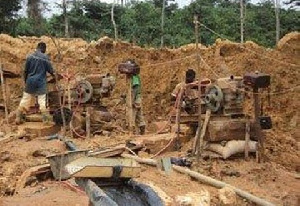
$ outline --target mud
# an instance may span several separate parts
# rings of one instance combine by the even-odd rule
[[[4,68],[17,73],[21,73],[26,56],[35,49],[36,44],[41,40],[48,44],[47,50],[55,68],[59,72],[68,72],[74,74],[87,74],[93,72],[105,73],[109,72],[117,77],[117,83],[111,99],[105,99],[103,103],[111,107],[117,102],[121,94],[126,93],[125,80],[124,76],[117,73],[116,64],[128,58],[134,58],[140,64],[141,68],[143,107],[148,126],[152,127],[154,122],[158,120],[166,120],[170,109],[170,94],[176,84],[183,80],[186,68],[194,68],[200,77],[216,78],[228,75],[242,75],[246,72],[258,70],[271,75],[270,102],[266,91],[262,94],[267,114],[271,115],[273,122],[273,130],[266,132],[266,147],[267,163],[257,164],[253,156],[250,162],[245,162],[242,157],[234,158],[226,161],[210,160],[194,167],[193,169],[220,179],[280,205],[297,205],[299,201],[299,180],[295,178],[295,174],[300,171],[300,160],[299,145],[300,137],[299,124],[300,90],[299,86],[300,70],[300,33],[294,32],[283,37],[276,48],[272,49],[262,47],[252,42],[247,42],[243,45],[229,41],[217,40],[214,45],[206,47],[202,45],[199,50],[201,57],[205,62],[201,61],[198,68],[195,45],[191,44],[177,49],[163,49],[143,48],[124,42],[116,42],[108,38],[104,38],[89,43],[79,39],[68,40],[45,37],[38,38],[34,37],[14,38],[4,34],[0,34],[0,60]],[[64,145],[58,141],[52,141],[19,139],[12,142],[1,143],[0,152],[0,195],[5,196],[12,194],[18,177],[28,168],[46,162],[45,157],[32,155],[37,149],[51,153],[57,153],[65,150]],[[145,167],[141,179],[153,182],[173,198],[204,187],[208,188],[212,195],[214,205],[217,201],[216,189],[207,187],[181,175],[172,173],[172,177],[163,175],[153,168]],[[122,143],[131,137],[114,134],[110,136],[98,136],[90,140],[73,139],[83,149]],[[22,92],[22,86],[21,79],[7,80],[9,99],[9,107],[12,112],[19,103]],[[183,156],[193,142],[188,142],[179,152],[168,153],[165,155]],[[240,177],[224,175],[229,173],[224,171],[227,167],[240,173]],[[245,105],[245,111],[251,113],[251,97]],[[241,205],[252,205],[241,199]],[[0,91],[0,101],[3,96]],[[15,195],[13,201],[18,199]],[[4,118],[4,112],[0,116]],[[4,130],[2,125],[0,131]]]

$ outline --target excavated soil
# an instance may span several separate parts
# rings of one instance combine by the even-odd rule
[[[299,119],[300,95],[299,81],[300,73],[300,33],[294,32],[283,37],[276,48],[272,49],[262,47],[252,42],[242,44],[217,39],[214,45],[207,47],[201,45],[199,49],[200,59],[205,60],[199,62],[196,54],[195,45],[191,44],[177,49],[163,49],[143,48],[124,42],[116,42],[108,38],[103,38],[94,42],[88,43],[80,39],[53,39],[44,36],[40,38],[32,37],[13,38],[5,34],[0,34],[0,60],[5,70],[20,73],[27,55],[33,51],[37,43],[41,40],[47,43],[47,51],[56,70],[62,73],[67,72],[75,74],[104,73],[108,72],[116,76],[117,82],[112,98],[107,99],[103,102],[111,107],[115,104],[122,93],[126,93],[125,78],[117,72],[116,67],[120,62],[128,58],[134,58],[141,65],[141,73],[143,97],[143,108],[149,128],[156,120],[167,119],[170,108],[170,94],[175,85],[183,80],[186,68],[194,68],[201,77],[216,78],[231,75],[238,75],[257,70],[271,75],[270,102],[265,91],[262,96],[265,101],[266,113],[272,117],[273,129],[266,133],[266,145],[267,163],[257,164],[253,156],[249,162],[244,161],[242,156],[228,160],[209,160],[197,166],[193,166],[193,169],[229,183],[280,205],[298,205],[300,186],[296,175],[300,169],[300,155],[299,151],[300,143]],[[46,162],[46,155],[59,152],[64,150],[62,143],[57,141],[19,139],[13,142],[1,143],[0,152],[0,188],[1,196],[7,196],[12,194],[18,177],[28,168]],[[150,181],[159,187],[171,197],[197,191],[202,188],[206,188],[212,194],[212,205],[217,204],[217,190],[199,183],[181,174],[173,173],[169,176],[161,174],[154,168],[143,166],[144,171],[140,179],[144,181]],[[64,198],[74,196],[73,201],[78,200],[79,205],[88,204],[86,197],[75,194],[79,192],[69,191],[65,193],[60,192],[62,185],[49,183],[44,191],[39,192],[39,187],[47,182],[29,187],[33,190],[25,191],[23,195],[3,198],[3,205],[26,205],[33,201],[40,201],[40,195],[46,193],[45,198],[50,201],[49,205],[68,205]],[[90,148],[122,143],[130,137],[113,135],[109,137],[100,136],[89,140],[74,139],[75,143],[82,148]],[[22,94],[22,84],[20,79],[7,80],[9,87],[9,107],[13,111],[19,102]],[[179,152],[166,153],[166,155],[179,156],[184,155],[191,142]],[[224,175],[224,170],[238,171],[239,175]],[[250,97],[244,110],[251,112],[251,102]],[[239,205],[253,205],[246,201],[239,199]],[[37,150],[43,154],[37,157],[31,155]],[[61,202],[51,202],[54,196],[59,198]],[[4,125],[0,130],[4,132]],[[28,195],[30,199],[24,200]]]

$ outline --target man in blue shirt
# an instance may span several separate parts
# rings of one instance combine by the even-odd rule
[[[28,56],[25,64],[24,75],[25,87],[21,101],[17,110],[17,114],[16,123],[18,124],[22,123],[22,118],[24,113],[28,111],[30,107],[32,102],[34,102],[35,98],[37,97],[40,110],[43,116],[43,121],[48,123],[49,119],[49,113],[46,108],[47,78],[47,72],[53,76],[54,76],[54,70],[51,64],[49,57],[45,54],[46,50],[46,45],[44,42],[40,42],[37,46],[36,51]]]

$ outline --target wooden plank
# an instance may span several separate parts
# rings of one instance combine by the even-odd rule
[[[105,178],[109,178],[113,176],[114,168],[119,166],[122,167],[121,173],[120,173],[119,177],[123,178],[127,178],[138,177],[141,171],[141,167],[140,166],[136,161],[132,161],[132,159],[128,159],[122,158],[123,159],[104,158],[85,157],[78,159],[70,163],[65,166],[65,170],[71,175],[75,177],[88,177],[92,178],[93,177],[98,178],[102,177]]]
[[[45,173],[49,171],[50,171],[50,164],[42,164],[44,165],[40,165],[33,167],[30,168],[25,171],[18,180],[16,186],[15,193],[19,193],[21,189],[22,189],[26,186],[26,182],[28,178],[28,177],[33,176],[40,174]]]
[[[249,149],[250,133],[250,122],[249,119],[246,123],[245,136],[245,160],[248,161],[249,159]]]
[[[2,90],[2,94],[4,103],[5,115],[5,120],[7,124],[9,124],[8,117],[8,108],[7,103],[8,105],[7,98],[6,87],[3,74],[2,64],[0,62],[0,79]]]
[[[127,103],[128,109],[127,113],[128,111],[128,115],[129,127],[130,135],[132,135],[134,130],[134,123],[133,110],[132,93],[132,77],[130,77],[130,78],[126,76],[126,83],[128,86],[128,92],[127,94],[128,98]]]
[[[245,138],[245,128],[246,124],[244,120],[236,119],[229,119],[225,120],[218,120],[214,121],[212,120],[209,122],[207,135],[205,135],[205,140],[209,141],[213,141],[234,140],[244,140]]]
[[[98,157],[102,157],[102,158],[115,156],[120,154],[124,152],[125,150],[125,145],[121,145],[123,146],[119,146],[112,148],[110,148],[99,151],[92,152],[87,155],[89,156]]]
[[[103,167],[91,166],[87,166],[78,172],[71,176],[76,177],[101,178],[112,178],[113,176],[113,168],[111,167]],[[139,168],[133,168],[123,167],[121,172],[120,175],[121,178],[132,178],[139,177],[140,175],[141,169]]]
[[[45,123],[39,122],[25,122],[25,123],[18,126],[18,129],[26,131],[26,133],[30,134],[34,134],[38,137],[48,136],[53,135],[59,132],[61,128],[53,123],[52,123],[48,125],[43,124]]]
[[[86,114],[86,130],[87,138],[91,138],[91,111],[92,111],[91,107],[87,107]]]

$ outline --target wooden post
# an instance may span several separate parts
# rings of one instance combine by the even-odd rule
[[[128,96],[127,101],[128,112],[127,116],[128,114],[128,119],[130,135],[134,134],[133,133],[133,110],[132,93],[132,78],[130,76],[126,76],[126,85],[128,85],[128,89],[127,96]]]
[[[177,105],[175,105],[176,107],[176,127],[177,125],[176,133],[175,146],[175,150],[179,150],[181,142],[180,144],[180,120],[181,112],[182,98],[183,94],[185,91],[185,87],[182,87],[180,90],[180,91],[177,98],[178,98],[177,101]]]
[[[209,109],[206,110],[205,118],[202,130],[201,129],[201,133],[202,134],[198,135],[199,129],[197,129],[197,131],[194,142],[193,147],[193,154],[199,153],[201,154],[203,150],[204,138],[208,124],[211,114],[211,110]]]
[[[264,160],[264,138],[262,134],[259,119],[259,114],[260,110],[259,103],[259,99],[258,88],[254,88],[253,91],[254,105],[254,109],[255,125],[255,133],[258,139],[258,162],[263,162]]]
[[[86,132],[87,138],[91,138],[91,117],[90,119],[91,111],[91,107],[87,107],[86,110]]]
[[[63,140],[65,140],[66,130],[66,121],[63,109],[62,97],[63,99],[65,95],[64,94],[61,90],[61,87],[59,87],[58,78],[56,74],[55,75],[55,81],[56,87],[60,90],[58,91],[59,93],[59,99],[60,111],[63,123],[62,134],[63,138],[62,136]]]
[[[203,152],[204,142],[204,138],[208,124],[211,114],[211,110],[209,109],[207,109],[206,112],[205,118],[202,130],[201,131],[199,145],[199,155],[197,154],[200,158],[200,156]]]
[[[6,96],[7,97],[5,85],[5,82],[3,72],[3,68],[1,63],[0,66],[0,77],[2,90],[2,94],[4,102],[5,112],[5,119],[7,124],[9,123],[8,120],[8,111],[7,100]]]
[[[68,103],[68,107],[70,110],[71,111],[72,111],[71,92],[70,83],[70,79],[69,70],[67,67],[67,77],[68,75],[67,83],[67,87]],[[72,129],[73,131],[72,124],[72,119],[74,118],[71,118],[71,120],[69,124],[69,133],[72,138],[73,136],[73,134]]]
[[[196,15],[194,16],[195,30],[196,48],[197,56],[197,69],[199,78],[198,79],[198,124],[196,146],[197,149],[195,149],[194,154],[197,152],[197,162],[199,162],[200,156],[200,148],[202,148],[203,147],[202,142],[198,144],[198,139],[200,139],[201,133],[201,112],[202,114],[201,107],[201,95],[202,97],[201,90],[201,80],[200,63],[200,59],[199,46],[198,41],[199,43],[199,24],[198,15]],[[198,146],[199,144],[199,148]],[[197,151],[198,149],[198,153]]]
[[[249,149],[250,133],[250,121],[248,117],[247,117],[246,121],[245,136],[245,160],[248,161],[249,159]]]

